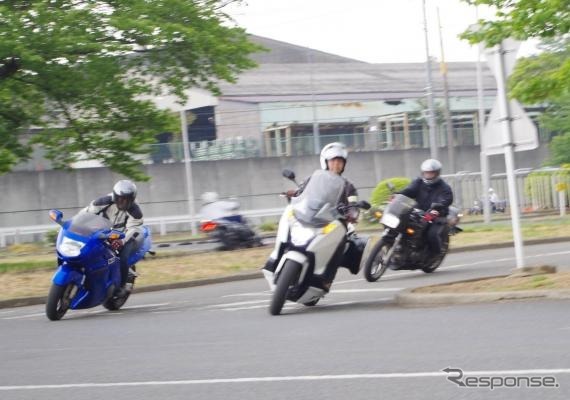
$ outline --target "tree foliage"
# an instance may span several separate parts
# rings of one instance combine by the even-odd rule
[[[233,26],[231,20],[222,10],[228,0],[118,0],[110,1],[88,0],[12,1],[0,0],[0,173],[9,171],[14,165],[28,157],[31,144],[41,144],[56,167],[66,167],[81,154],[86,158],[99,160],[114,170],[136,179],[145,179],[139,167],[141,155],[147,154],[156,134],[177,127],[178,123],[168,111],[158,109],[147,99],[155,95],[174,94],[183,102],[187,88],[200,87],[218,94],[220,81],[234,82],[239,72],[255,66],[248,55],[261,49],[249,41],[244,30]],[[24,133],[33,132],[30,142],[21,139]]]
[[[554,99],[570,91],[570,62],[568,41],[570,33],[570,1],[564,0],[462,0],[470,4],[492,6],[496,11],[494,20],[479,20],[479,30],[475,31],[468,30],[461,35],[472,43],[484,42],[488,46],[493,46],[510,37],[522,41],[533,38],[542,40],[546,46],[542,54],[519,61],[510,81],[510,95],[526,103],[536,103]]]

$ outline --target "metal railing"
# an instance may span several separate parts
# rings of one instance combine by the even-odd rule
[[[34,225],[0,228],[0,248],[6,247],[9,242],[16,244],[32,239],[36,235],[45,235],[47,232],[59,229],[57,225],[53,223],[42,225]],[[161,236],[168,234],[168,225],[178,225],[177,230],[190,230],[191,224],[200,222],[202,218],[199,214],[193,216],[187,215],[181,215],[145,218],[144,221],[145,225],[155,227],[154,231],[158,231]],[[273,208],[253,210],[243,210],[239,213],[248,218],[260,218],[281,215],[285,207]]]

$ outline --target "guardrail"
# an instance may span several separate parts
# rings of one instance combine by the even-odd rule
[[[0,248],[6,247],[8,243],[8,238],[14,238],[13,243],[17,244],[21,242],[23,237],[33,235],[45,234],[46,232],[59,228],[54,223],[42,225],[31,225],[25,226],[0,228]],[[190,224],[199,222],[202,217],[198,214],[194,216],[184,215],[144,218],[145,225],[158,227],[158,231],[160,235],[165,235],[168,231],[167,226],[173,224],[187,224],[190,228]],[[253,210],[244,210],[240,211],[241,215],[250,218],[258,218],[281,215],[283,211],[284,207],[276,208]]]

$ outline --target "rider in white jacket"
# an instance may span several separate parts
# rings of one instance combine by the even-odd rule
[[[144,241],[142,228],[143,222],[143,215],[139,206],[135,201],[137,193],[137,189],[135,184],[128,180],[120,180],[114,185],[112,193],[94,200],[90,204],[84,211],[101,216],[111,221],[114,229],[125,233],[125,238],[122,240],[116,240],[111,243],[112,247],[119,253],[121,268],[121,285],[119,292],[126,291],[125,286],[127,282],[129,271],[128,258],[140,248]]]

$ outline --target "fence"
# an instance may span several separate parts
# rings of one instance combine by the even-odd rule
[[[566,184],[566,188],[563,189],[565,202],[564,206],[568,205],[568,200],[570,196],[570,170],[554,168],[546,168],[537,170],[523,169],[514,171],[519,198],[519,206],[522,212],[549,209],[560,208],[559,198],[557,189],[562,189],[558,184]],[[445,175],[444,178],[453,188],[455,199],[454,203],[458,208],[466,210],[473,206],[475,201],[481,202],[483,198],[481,178],[481,172],[465,172],[452,175]],[[494,189],[500,200],[508,202],[508,189],[506,173],[492,174],[490,181],[490,187]]]
[[[43,236],[49,231],[58,229],[57,225],[52,224],[46,225],[35,225],[16,227],[0,228],[0,248],[6,247],[9,242],[16,244],[26,241],[34,240],[38,236]],[[191,216],[187,215],[179,215],[175,216],[168,216],[153,218],[145,218],[145,224],[156,229],[153,231],[158,231],[160,235],[165,235],[168,231],[167,227],[170,225],[176,225],[176,230],[189,231],[192,223],[198,223],[201,219],[200,215]],[[253,219],[280,215],[283,211],[283,207],[277,208],[254,210],[247,210],[241,211],[241,214],[248,218]]]
[[[547,168],[545,169],[532,170],[526,169],[516,171],[516,181],[519,197],[519,206],[523,212],[528,211],[560,208],[558,190],[563,188],[558,184],[566,184],[563,198],[567,206],[570,195],[570,170]],[[475,201],[481,202],[482,198],[481,172],[466,172],[453,175],[444,175],[443,177],[453,188],[455,199],[454,204],[461,209],[466,210],[472,207]],[[0,247],[4,247],[10,243],[18,243],[22,241],[28,241],[57,228],[54,224],[49,225],[35,225],[0,228]],[[178,215],[149,218],[145,218],[145,223],[151,226],[155,232],[163,235],[172,230],[184,231],[190,229],[190,223],[200,221],[200,216]],[[491,175],[491,186],[502,201],[508,199],[507,179],[505,173]],[[241,211],[244,216],[254,219],[280,215],[284,207]],[[359,188],[367,191],[372,188]],[[267,196],[268,194],[258,196],[258,197]]]

